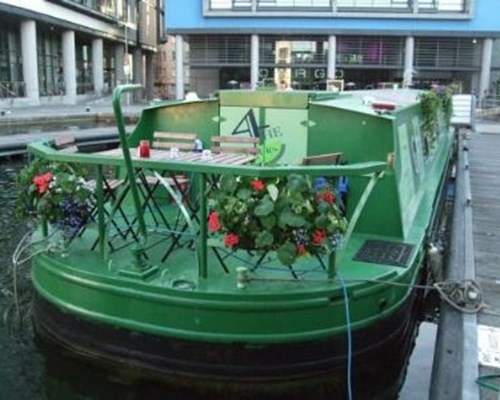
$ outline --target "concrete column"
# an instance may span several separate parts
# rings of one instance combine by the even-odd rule
[[[92,41],[92,70],[93,76],[94,92],[98,95],[102,95],[104,87],[104,68],[103,45],[103,41],[101,38],[97,38]]]
[[[21,41],[23,65],[23,76],[26,90],[25,92],[28,99],[35,104],[39,104],[39,82],[38,73],[37,50],[36,24],[35,21],[23,21],[21,24]]]
[[[176,62],[175,60],[176,68],[176,99],[180,100],[184,99],[184,62],[183,64],[184,56],[184,46],[183,39],[182,35],[175,35],[175,40]]]
[[[144,85],[143,74],[144,76],[143,61],[143,55],[142,50],[139,46],[135,46],[133,53],[133,83]],[[134,101],[140,101],[143,96],[143,92],[137,89],[134,93]]]
[[[116,85],[125,84],[126,82],[126,78],[124,70],[125,50],[125,46],[121,43],[117,43],[114,50],[115,64],[115,73]]]
[[[327,78],[330,79],[335,79],[336,73],[336,35],[332,35],[328,37],[328,53],[327,74]]]
[[[483,102],[484,98],[488,93],[490,86],[490,77],[492,57],[493,39],[489,38],[485,38],[483,42],[482,60],[480,78],[480,90],[479,92],[480,106],[483,107]]]
[[[259,80],[259,36],[255,34],[251,34],[251,58],[250,77],[251,89],[255,89],[257,87]]]
[[[154,55],[152,51],[147,51],[145,58],[145,66],[146,72],[145,77],[146,83],[145,81],[146,91],[146,99],[151,100],[154,98]]]
[[[413,66],[414,62],[414,37],[408,36],[405,41],[405,51],[404,66],[403,83],[403,87],[409,87],[412,85],[413,81],[414,70]]]
[[[74,31],[65,31],[62,35],[63,68],[65,89],[65,101],[68,103],[76,103],[77,88],[76,81],[76,64],[75,41],[75,35]]]
[[[136,46],[134,49],[133,54],[133,82],[139,84],[143,84],[143,73],[142,50],[140,47]]]

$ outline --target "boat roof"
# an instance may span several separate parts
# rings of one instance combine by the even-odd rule
[[[344,92],[334,99],[318,100],[313,99],[310,103],[324,106],[328,106],[348,110],[370,114],[376,114],[371,105],[376,102],[391,103],[395,103],[396,110],[410,106],[419,102],[418,97],[422,91],[410,89],[378,89],[374,90],[365,90]]]

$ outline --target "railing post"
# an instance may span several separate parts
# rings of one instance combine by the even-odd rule
[[[198,182],[200,194],[200,230],[198,247],[199,251],[199,278],[207,278],[208,274],[207,261],[207,249],[208,227],[207,202],[206,181],[206,176],[203,172],[198,175]]]
[[[328,265],[328,272],[327,270],[329,280],[333,280],[335,276],[336,262],[336,251],[335,249],[329,254]]]
[[[48,222],[46,218],[47,217],[43,217],[41,223],[42,221],[42,234],[45,239],[48,235]]]
[[[98,213],[98,229],[99,247],[99,251],[104,259],[105,247],[105,232],[104,209],[104,199],[103,176],[103,169],[102,165],[97,165],[96,188],[97,209]]]
[[[122,149],[129,188],[132,198],[136,214],[139,230],[138,234],[139,238],[138,242],[132,250],[134,259],[133,261],[134,271],[124,270],[119,271],[121,274],[126,276],[145,280],[157,274],[159,270],[157,266],[147,265],[144,261],[147,242],[147,231],[142,208],[139,192],[137,185],[136,178],[126,134],[124,120],[120,102],[122,93],[142,89],[142,85],[123,85],[115,88],[112,102]]]

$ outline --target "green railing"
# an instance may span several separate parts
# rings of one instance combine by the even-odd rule
[[[154,201],[153,197],[146,199],[141,193],[137,179],[156,175],[160,181],[163,176],[179,174],[189,175],[193,184],[199,188],[195,207],[198,224],[197,231],[190,225],[190,229],[196,237],[196,244],[198,264],[198,274],[202,279],[208,276],[207,242],[208,238],[207,183],[217,180],[224,175],[243,176],[255,178],[267,178],[284,177],[294,174],[328,178],[362,176],[369,180],[352,213],[345,237],[346,242],[352,233],[364,207],[374,187],[387,169],[387,164],[383,162],[369,162],[345,165],[317,166],[286,166],[230,165],[212,164],[204,162],[180,161],[176,160],[162,161],[146,158],[132,160],[122,114],[120,98],[123,93],[139,89],[141,85],[127,85],[116,88],[113,97],[113,106],[117,122],[123,157],[110,157],[102,154],[68,153],[55,150],[48,143],[40,142],[31,143],[28,147],[29,151],[35,155],[53,162],[76,163],[90,170],[95,169],[95,191],[97,206],[96,215],[98,238],[95,247],[106,258],[107,242],[106,230],[110,223],[115,223],[113,219],[117,210],[114,204],[111,212],[105,208],[105,190],[108,185],[109,175],[104,172],[114,167],[114,175],[125,173],[125,179],[135,215],[131,223],[138,227],[137,234],[133,233],[133,245],[134,265],[138,277],[145,278],[156,272],[154,268],[144,262],[148,245],[148,228],[143,214],[148,201]],[[189,214],[185,209],[182,197],[172,192],[172,188],[166,187],[178,208],[183,212],[185,219],[189,220]],[[334,252],[329,256],[328,267],[328,276],[332,279],[339,255]],[[134,232],[133,227],[128,226],[125,230]]]
[[[105,255],[106,243],[106,226],[110,221],[106,221],[104,198],[104,183],[109,177],[103,172],[111,167],[116,168],[121,171],[127,171],[128,176],[133,178],[127,180],[136,219],[135,223],[138,227],[138,237],[134,239],[134,247],[133,252],[136,258],[136,266],[139,271],[144,271],[147,267],[141,262],[145,250],[148,246],[148,228],[143,217],[145,205],[137,187],[136,178],[142,173],[150,175],[156,172],[162,176],[182,173],[190,176],[191,180],[200,188],[205,187],[207,182],[225,175],[242,176],[258,178],[286,177],[291,174],[307,175],[313,177],[323,177],[332,178],[344,176],[348,177],[363,176],[368,180],[364,193],[358,201],[350,219],[345,239],[347,241],[354,228],[364,206],[377,181],[387,169],[386,163],[380,162],[372,162],[338,166],[287,166],[271,167],[251,165],[238,166],[222,165],[214,165],[198,162],[166,161],[157,161],[149,159],[136,159],[127,166],[125,158],[113,158],[104,155],[79,153],[69,154],[55,150],[46,143],[36,142],[28,146],[29,151],[36,156],[55,162],[70,163],[75,163],[90,169],[95,168],[98,238],[98,248],[101,254]],[[199,190],[197,207],[199,224],[197,234],[197,248],[199,267],[199,276],[203,278],[208,277],[207,254],[208,224],[207,219],[207,190]],[[329,275],[333,274],[335,258],[339,256],[334,254],[329,261],[330,268]]]

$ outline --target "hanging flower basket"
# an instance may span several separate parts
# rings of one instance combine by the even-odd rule
[[[60,230],[67,236],[74,236],[79,229],[89,221],[91,212],[94,207],[95,202],[92,189],[85,178],[83,171],[68,164],[48,162],[42,159],[36,159],[31,163],[23,168],[18,175],[18,215],[22,218],[33,218],[39,221],[45,221],[55,228]]]
[[[450,124],[450,120],[452,113],[452,97],[453,91],[451,87],[435,86],[429,91],[420,94],[419,99],[421,104],[423,121],[422,125],[424,136],[431,147],[433,147],[440,129],[440,122],[444,123],[446,128],[448,128]]]
[[[241,249],[263,251],[275,251],[282,264],[289,266],[299,257],[307,255],[324,255],[332,252],[347,228],[347,221],[337,204],[337,197],[332,187],[325,178],[319,178],[315,184],[310,177],[302,175],[291,175],[283,178],[258,179],[246,177],[222,176],[218,190],[212,192],[209,202],[209,229],[212,235],[221,237],[225,246],[233,250]]]

